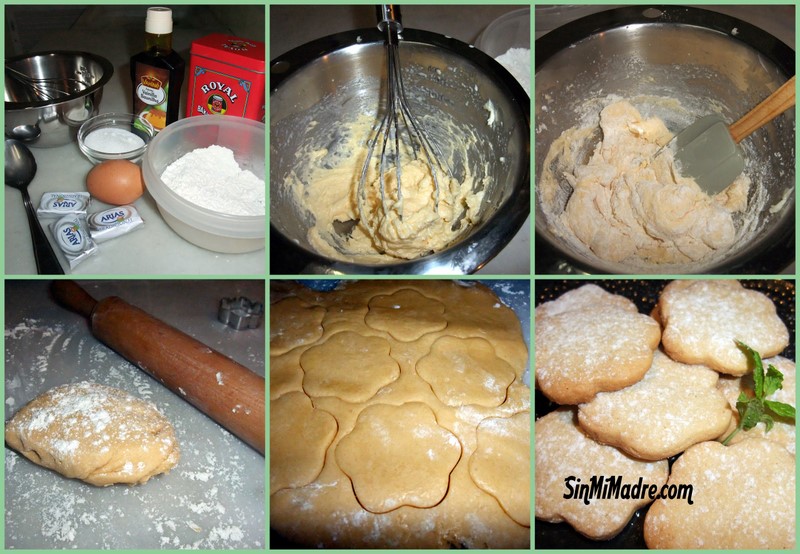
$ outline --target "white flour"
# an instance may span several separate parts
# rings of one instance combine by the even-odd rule
[[[250,216],[265,215],[265,183],[250,171],[242,168],[237,163],[231,150],[217,145],[213,145],[206,148],[198,148],[186,154],[168,166],[161,176],[162,181],[177,194],[189,201],[207,209],[225,214]]]
[[[530,76],[531,60],[530,50],[522,48],[511,48],[503,54],[497,57],[495,60],[508,70],[517,80],[521,85],[527,94],[530,96],[530,84],[531,80]]]

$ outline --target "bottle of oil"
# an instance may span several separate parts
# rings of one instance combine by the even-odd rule
[[[133,113],[140,114],[158,131],[178,119],[181,87],[183,82],[185,65],[183,60],[172,48],[172,9],[161,7],[152,7],[147,10],[145,29],[145,50],[131,57],[130,65],[133,93]]]

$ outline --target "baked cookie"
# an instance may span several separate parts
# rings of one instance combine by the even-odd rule
[[[716,438],[727,428],[732,418],[732,413],[725,396],[717,389],[718,373],[703,366],[681,364],[657,350],[650,368],[641,381],[619,391],[597,394],[593,400],[579,407],[578,420],[583,430],[597,441],[617,447],[633,456],[647,460],[662,460],[679,453],[695,443]]]
[[[741,549],[793,549],[795,545],[796,512],[795,499],[795,457],[778,444],[759,438],[749,438],[733,446],[725,446],[715,441],[702,442],[687,449],[673,465],[668,484],[671,490],[691,490],[691,504],[688,497],[656,500],[649,509],[644,524],[644,536],[648,547],[668,549],[716,549],[720,550]]]
[[[7,444],[35,463],[58,472],[66,477],[79,479],[96,486],[105,486],[118,483],[141,484],[158,474],[167,472],[177,464],[180,454],[172,425],[152,404],[118,389],[90,382],[57,386],[37,397],[18,411],[5,427],[5,439]]]
[[[789,343],[788,329],[777,314],[773,303],[764,293],[744,288],[737,280],[683,280],[672,282],[665,287],[658,301],[658,314],[663,327],[662,341],[665,352],[675,360],[690,364],[703,364],[722,373],[738,376],[752,371],[748,356],[737,346],[736,340],[743,342],[766,358],[779,354]]]
[[[635,496],[627,498],[589,498],[588,490],[594,480],[600,479],[604,484],[609,479],[619,478],[622,486],[635,484],[641,479],[645,487],[655,485],[658,489],[666,483],[668,475],[667,460],[648,462],[630,457],[615,447],[601,444],[588,437],[577,424],[575,408],[560,408],[536,420],[535,427],[535,513],[537,518],[551,522],[566,521],[580,533],[592,539],[600,540],[609,539],[618,534],[627,524],[636,510],[652,501],[647,495]],[[579,492],[584,485],[587,489]]]
[[[638,382],[649,368],[661,335],[659,325],[649,316],[639,313],[634,303],[623,297],[608,293],[595,285],[590,284],[566,293],[557,299],[537,306],[535,314],[535,349],[536,353],[535,372],[537,386],[550,400],[563,405],[579,404],[590,401],[598,392],[618,390]]]
[[[271,416],[271,481],[270,518],[274,548],[282,545],[318,548],[459,548],[526,549],[530,547],[530,486],[530,389],[523,382],[528,352],[517,315],[482,284],[440,280],[365,280],[344,282],[329,292],[318,292],[295,285],[281,287],[279,302],[284,308],[294,306],[295,329],[322,329],[318,337],[300,332],[289,351],[283,335],[274,337],[280,348],[271,355],[270,374],[272,411]]]
[[[731,438],[729,445],[735,444],[749,437],[760,437],[782,444],[791,454],[796,455],[796,426],[794,421],[784,419],[776,416],[771,430],[767,432],[764,424],[760,424],[749,430],[741,430]],[[780,356],[763,360],[764,369],[773,364],[783,375],[782,388],[767,396],[769,400],[781,402],[796,407],[796,373],[795,362]],[[730,404],[734,416],[728,428],[719,438],[724,439],[732,432],[738,424],[738,412],[735,404],[741,392],[745,392],[749,397],[753,397],[754,384],[752,374],[741,377],[722,376],[717,386]]]

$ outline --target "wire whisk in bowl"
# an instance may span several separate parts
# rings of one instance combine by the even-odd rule
[[[33,94],[35,100],[46,101],[50,101],[68,97],[72,94],[77,93],[90,87],[90,84],[77,77],[56,77],[48,78],[29,75],[12,67],[5,66],[5,74],[24,86]]]
[[[389,225],[399,226],[403,223],[405,196],[403,190],[404,186],[430,187],[430,198],[423,198],[430,203],[432,214],[438,217],[443,193],[449,189],[452,176],[439,151],[431,141],[425,129],[410,109],[403,81],[399,50],[403,28],[399,7],[392,5],[380,5],[376,8],[379,30],[385,34],[385,44],[387,69],[383,101],[383,111],[367,143],[366,155],[358,183],[357,199],[360,222],[373,238],[379,227]]]

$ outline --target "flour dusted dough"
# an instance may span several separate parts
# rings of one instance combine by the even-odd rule
[[[398,405],[374,404],[364,409],[360,414],[353,430],[341,439],[335,451],[337,463],[350,478],[359,503],[370,512],[384,513],[402,506],[429,508],[440,502],[447,491],[451,471],[461,456],[461,446],[455,435],[439,425],[431,408],[422,403],[411,402]]]
[[[477,432],[477,448],[470,461],[469,468],[471,477],[480,488],[492,494],[511,517],[522,525],[530,525],[530,499],[529,495],[530,483],[529,475],[530,459],[530,412],[521,412],[509,418],[486,418],[479,424]],[[507,475],[517,475],[521,477],[520,481],[509,480]]]
[[[505,400],[507,388],[515,379],[514,370],[504,361],[496,356],[493,348],[489,342],[480,338],[462,339],[444,336],[438,339],[432,346],[431,352],[418,362],[416,368],[420,377],[430,384],[432,389],[441,402],[450,406],[458,406],[466,404],[476,404],[489,407],[498,406]]]
[[[371,299],[365,321],[372,328],[387,332],[397,339],[406,342],[416,340],[426,334],[444,329],[447,323],[443,315],[445,307],[442,303],[434,299],[425,297],[415,290],[405,289],[389,295],[380,295]]]
[[[382,387],[397,379],[400,371],[397,363],[390,356],[390,343],[381,337],[365,336],[348,331],[344,331],[331,336],[328,340],[305,351],[300,358],[300,364],[304,372],[303,385],[305,392],[313,397],[328,396],[336,396],[348,402],[361,402],[369,399]]]
[[[691,179],[682,177],[676,168],[669,148],[654,158],[657,150],[673,136],[659,118],[644,118],[627,100],[610,102],[600,113],[601,138],[587,160],[582,159],[585,154],[585,143],[591,140],[593,127],[574,128],[566,131],[550,146],[538,186],[540,201],[551,230],[578,250],[590,252],[602,260],[627,263],[639,267],[656,264],[682,264],[701,260],[727,250],[734,242],[737,234],[732,214],[746,210],[749,179],[742,175],[725,190],[711,198]]]
[[[56,471],[67,477],[80,479],[93,485],[104,486],[117,483],[140,484],[161,473],[167,472],[178,463],[179,449],[171,424],[154,406],[121,390],[90,382],[59,386],[44,393],[26,405],[6,424],[5,441],[13,448],[35,463]]]
[[[322,335],[323,330],[320,324],[325,314],[325,309],[319,306],[311,305],[295,297],[289,297],[272,305],[270,311],[270,345],[272,354],[279,354],[287,352],[295,347],[314,342]]]
[[[522,383],[528,355],[518,319],[486,286],[448,281],[366,280],[346,283],[329,292],[315,292],[296,284],[292,285],[299,313],[312,316],[311,305],[324,309],[321,338],[270,358],[272,406],[289,396],[307,397],[303,409],[271,414],[271,476],[290,473],[296,459],[324,460],[318,475],[306,484],[270,481],[270,520],[273,531],[294,544],[307,547],[362,548],[529,548],[530,524],[523,507],[529,505],[530,447],[530,389]],[[400,370],[395,379],[363,380],[357,400],[349,386],[334,386],[344,371],[363,376],[362,369],[374,363],[359,362],[351,351],[367,345],[360,360],[392,361]],[[331,443],[298,440],[299,433],[282,430],[309,424],[309,405],[318,413],[330,414],[338,426]],[[329,389],[320,397],[303,382],[309,353],[347,335],[338,350],[319,350],[318,378],[331,377]],[[456,361],[476,345],[481,356],[465,356],[464,379],[457,378]],[[450,375],[451,384],[435,392],[428,380],[444,383]],[[296,447],[307,453],[275,458],[273,452],[292,452]],[[426,358],[439,360],[420,372]],[[495,463],[503,463],[503,472],[491,470]]]
[[[315,479],[322,469],[326,451],[332,441],[337,429],[336,421],[330,414],[314,408],[310,399],[302,392],[290,392],[270,402],[270,419],[276,423],[270,427],[270,487],[275,490],[306,485]]]

